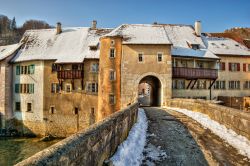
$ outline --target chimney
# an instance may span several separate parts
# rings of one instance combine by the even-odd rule
[[[196,21],[195,24],[195,32],[197,36],[201,36],[201,21]]]
[[[197,36],[201,36],[201,21],[195,21],[194,28],[195,29],[195,33]]]
[[[60,34],[62,32],[61,23],[59,22],[57,22],[56,30],[56,34]]]
[[[96,29],[97,23],[97,21],[95,20],[92,21],[92,25],[91,29]]]

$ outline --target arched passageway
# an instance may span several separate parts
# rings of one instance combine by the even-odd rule
[[[150,106],[161,106],[161,83],[160,81],[157,77],[153,76],[149,75],[151,76],[146,76],[141,79],[138,86],[138,100],[141,105]]]

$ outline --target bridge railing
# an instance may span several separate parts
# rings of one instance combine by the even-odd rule
[[[129,132],[133,125],[137,121],[138,107],[138,103],[135,103],[122,110],[115,113],[111,115],[105,119],[97,123],[86,130],[75,134],[61,141],[21,162],[15,165],[19,166],[42,165],[50,166],[55,165],[102,165],[105,159],[111,157],[117,148],[127,137]]]

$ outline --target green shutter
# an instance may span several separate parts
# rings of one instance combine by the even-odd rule
[[[31,66],[30,64],[28,71],[29,69],[29,74],[34,74],[35,70],[35,65],[33,63]]]
[[[20,75],[20,66],[18,66],[20,65],[16,66],[16,75]]]
[[[33,93],[34,93],[34,84],[30,84],[30,92]]]
[[[20,86],[19,85],[21,84],[15,84],[15,93],[20,93]]]

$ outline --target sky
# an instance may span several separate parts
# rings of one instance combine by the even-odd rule
[[[186,24],[193,25],[196,20],[201,20],[203,32],[220,32],[233,27],[250,27],[250,0],[88,0],[90,1],[82,0],[0,0],[0,13],[11,18],[15,17],[18,25],[22,25],[26,20],[33,19],[43,20],[54,26],[56,25],[56,22],[61,22],[63,27],[75,27],[90,26],[92,20],[97,20],[97,26],[100,27],[113,28],[125,23],[132,24],[150,24],[154,22],[170,24]]]

